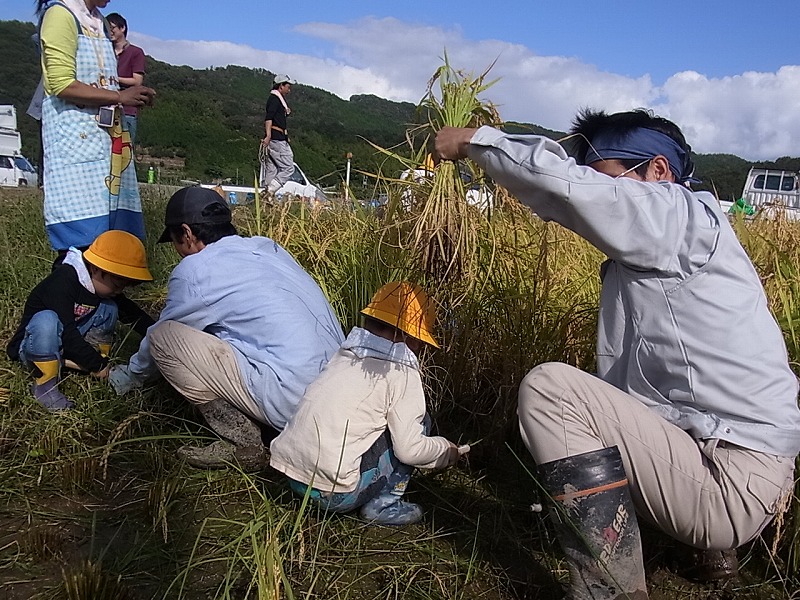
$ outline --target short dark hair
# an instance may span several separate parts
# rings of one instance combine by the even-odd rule
[[[368,315],[363,315],[363,328],[377,335],[384,334],[393,336],[404,335],[404,333],[401,329],[386,322]]]
[[[228,236],[238,235],[238,231],[232,223],[228,223],[206,224],[208,223],[192,224],[186,224],[191,230],[193,235],[204,244],[208,245]],[[172,225],[165,227],[169,232],[172,239],[177,241],[183,237],[182,223],[181,225]]]
[[[128,28],[126,19],[118,13],[114,12],[106,16],[106,20],[113,25],[124,30],[124,32],[127,36]]]
[[[571,153],[580,164],[585,164],[586,156],[590,148],[590,142],[601,132],[610,132],[614,134],[623,135],[632,130],[640,128],[655,130],[671,138],[686,152],[688,158],[691,154],[691,149],[679,127],[671,121],[655,115],[649,110],[641,109],[611,114],[584,108],[579,113],[573,121],[573,126],[570,132],[574,137],[567,142]],[[624,159],[619,161],[627,170],[638,165],[642,162],[634,159]],[[642,177],[647,171],[648,163],[638,167],[635,172]],[[694,168],[690,158],[687,167],[690,172]]]

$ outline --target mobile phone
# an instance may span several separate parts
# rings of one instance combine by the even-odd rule
[[[98,112],[97,118],[99,127],[110,128],[114,126],[114,122],[115,108],[111,106],[100,106]]]

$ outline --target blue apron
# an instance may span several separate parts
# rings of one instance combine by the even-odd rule
[[[44,208],[45,224],[51,245],[55,250],[89,246],[99,234],[111,229],[125,230],[144,240],[144,225],[129,133],[122,128],[121,107],[116,107],[113,128],[99,127],[97,119],[98,107],[82,107],[48,94],[42,104],[42,128],[44,159]],[[116,57],[111,41],[104,35],[98,37],[85,30],[76,18],[78,45],[76,56],[76,79],[88,85],[113,90],[118,90]],[[54,3],[66,9],[62,3]]]

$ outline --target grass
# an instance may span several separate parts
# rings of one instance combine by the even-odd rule
[[[515,431],[515,387],[529,367],[545,360],[565,360],[591,369],[600,255],[566,230],[540,222],[512,204],[475,224],[479,259],[472,293],[451,311],[442,311],[440,323],[445,350],[425,357],[426,379],[438,430],[456,440],[476,442],[468,464],[444,473],[423,473],[412,480],[411,498],[426,507],[425,523],[403,530],[372,528],[349,516],[326,516],[291,495],[278,474],[267,471],[252,477],[235,471],[199,472],[178,461],[174,452],[181,444],[213,438],[190,408],[164,382],[119,399],[104,383],[70,374],[63,391],[79,402],[76,410],[64,415],[48,415],[27,395],[28,376],[4,358],[0,366],[0,447],[0,588],[7,598],[259,599],[272,598],[333,598],[490,599],[557,598],[566,575],[543,513],[531,512],[530,505],[539,501],[534,483],[526,473],[531,466]],[[375,288],[386,279],[415,275],[401,248],[386,235],[388,224],[375,213],[338,207],[317,212],[290,205],[260,207],[258,228],[287,247],[324,287],[347,329],[356,322],[358,312]],[[41,226],[39,193],[0,190],[0,257],[2,290],[0,329],[6,342],[15,328],[27,290],[48,272],[51,259]],[[789,339],[797,322],[797,224],[745,222],[736,224],[762,276]],[[798,503],[793,502],[776,545],[773,528],[746,549],[746,582],[724,593],[735,598],[788,597],[798,582]],[[663,536],[645,532],[652,598],[717,598],[721,591],[690,584],[674,575]],[[166,277],[177,259],[170,248],[148,247],[156,282],[136,289],[133,295],[155,313],[163,301]],[[144,199],[149,232],[158,232],[167,193],[151,189]],[[255,227],[255,207],[237,207],[234,219],[244,232]],[[115,344],[116,359],[124,360],[137,346],[133,335]]]

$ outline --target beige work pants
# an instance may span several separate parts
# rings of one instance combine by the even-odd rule
[[[269,424],[260,405],[251,395],[242,377],[234,351],[228,343],[212,335],[175,321],[165,321],[148,331],[151,354],[164,377],[176,390],[194,404],[202,404],[219,399],[223,399],[251,418],[261,423]]]
[[[531,370],[520,385],[518,412],[523,440],[536,462],[540,464],[616,445],[623,458],[637,514],[681,542],[699,548],[726,549],[737,547],[754,538],[773,517],[780,503],[790,491],[793,481],[794,459],[761,453],[717,440],[696,441],[687,433],[658,416],[636,399],[592,375],[562,363],[546,363]]]

